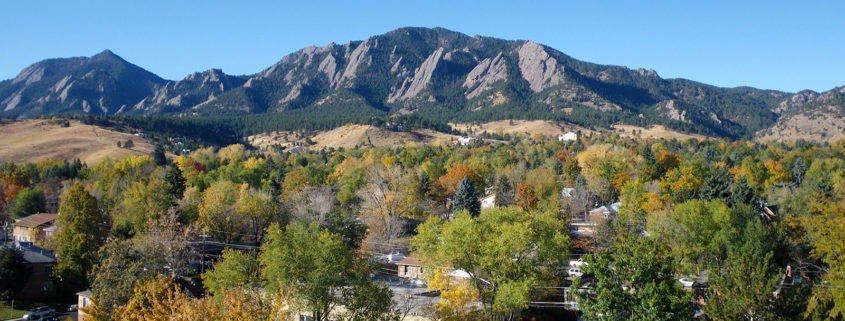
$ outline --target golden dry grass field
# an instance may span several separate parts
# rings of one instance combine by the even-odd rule
[[[559,134],[569,131],[574,131],[581,130],[586,134],[589,130],[576,125],[566,124],[557,124],[551,121],[537,120],[528,121],[524,120],[504,120],[500,121],[489,122],[479,125],[464,123],[450,123],[450,126],[456,130],[467,133],[471,131],[475,134],[479,134],[485,132],[493,134],[510,134],[519,133],[534,134],[555,137]]]
[[[358,146],[374,146],[378,147],[403,145],[407,142],[423,143],[448,143],[457,136],[447,134],[430,130],[403,131],[399,132],[368,125],[346,125],[331,130],[318,132],[309,138],[314,144],[308,148],[317,149],[333,147],[352,148]],[[306,139],[299,133],[281,131],[258,134],[250,136],[246,139],[251,145],[264,149],[276,144],[286,147],[292,146],[294,142],[302,142]]]
[[[701,140],[708,138],[707,136],[698,134],[688,134],[668,129],[661,125],[657,125],[647,128],[629,125],[613,125],[613,131],[624,137],[656,138],[674,139],[682,140],[691,138]]]
[[[123,133],[96,126],[88,125],[71,119],[69,127],[63,127],[57,122],[46,120],[23,120],[21,121],[4,121],[0,123],[0,161],[31,162],[48,158],[72,160],[78,158],[91,167],[107,157],[116,159],[128,156],[149,154],[153,149],[153,145],[149,144],[145,139],[128,133]],[[134,146],[130,149],[117,147],[118,140],[122,143],[130,139]]]

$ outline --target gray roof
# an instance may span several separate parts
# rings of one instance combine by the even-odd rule
[[[17,242],[17,248],[23,251],[25,263],[35,264],[48,263],[55,263],[56,259],[55,255],[50,251],[46,249],[35,246],[30,242]],[[11,244],[7,245],[11,247]]]
[[[27,263],[37,264],[40,263],[55,263],[56,259],[53,256],[49,251],[43,252],[34,251],[30,249],[26,249],[24,252],[24,261]]]
[[[84,290],[86,291],[77,292],[76,295],[86,297],[92,297],[93,294],[92,293],[90,290]]]

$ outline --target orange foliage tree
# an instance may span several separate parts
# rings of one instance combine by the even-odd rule
[[[532,187],[528,184],[520,184],[517,188],[517,193],[515,201],[517,205],[521,207],[524,211],[531,211],[536,210],[538,204],[538,200],[534,191]]]

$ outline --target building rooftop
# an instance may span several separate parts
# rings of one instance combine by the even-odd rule
[[[403,265],[418,266],[420,265],[420,261],[418,257],[412,255],[407,257],[406,257],[397,263],[397,265]]]
[[[39,213],[41,214],[35,214],[15,221],[14,225],[17,226],[30,228],[34,228],[39,226],[53,224],[57,219],[59,215],[56,214]]]
[[[55,255],[49,250],[35,246],[30,242],[16,242],[14,245],[19,249],[23,251],[23,257],[25,263],[35,264],[44,263],[55,263],[56,259]],[[6,246],[13,246],[10,242]]]

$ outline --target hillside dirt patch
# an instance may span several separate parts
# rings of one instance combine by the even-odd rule
[[[488,122],[480,125],[465,123],[450,123],[449,125],[456,130],[466,133],[479,134],[486,132],[492,134],[509,134],[520,133],[541,135],[555,137],[560,134],[571,131],[574,132],[581,130],[584,135],[593,131],[573,124],[565,123],[559,123],[543,120],[503,120],[501,121]]]
[[[71,160],[78,158],[91,167],[107,157],[116,159],[128,156],[145,155],[150,153],[154,147],[143,138],[127,133],[123,133],[97,126],[87,125],[75,120],[69,121],[69,127],[60,126],[61,121],[41,120],[23,120],[21,121],[7,121],[0,123],[0,161],[27,162],[33,162],[47,158]],[[123,143],[128,140],[132,140],[134,146],[130,149],[117,147],[117,142]]]
[[[626,137],[655,138],[675,139],[682,140],[691,138],[699,140],[707,139],[708,136],[697,134],[689,134],[680,132],[665,128],[663,125],[657,125],[647,128],[629,125],[613,125],[613,131],[621,136]]]
[[[252,145],[261,149],[265,149],[277,144],[287,148],[294,146],[297,142],[302,143],[312,149],[335,148],[349,148],[369,146],[381,147],[402,145],[407,142],[424,143],[447,143],[452,141],[456,136],[426,129],[413,131],[394,131],[369,125],[346,125],[330,130],[317,132],[312,136],[308,137],[300,133],[294,132],[279,131],[259,134],[247,137],[247,141]],[[305,144],[306,138],[310,138],[312,145]]]
[[[809,114],[801,113],[778,121],[773,127],[759,131],[756,136],[758,141],[776,141],[791,142],[801,139],[817,142],[832,142],[845,139],[845,119],[832,112],[826,113],[818,112],[820,113]]]

